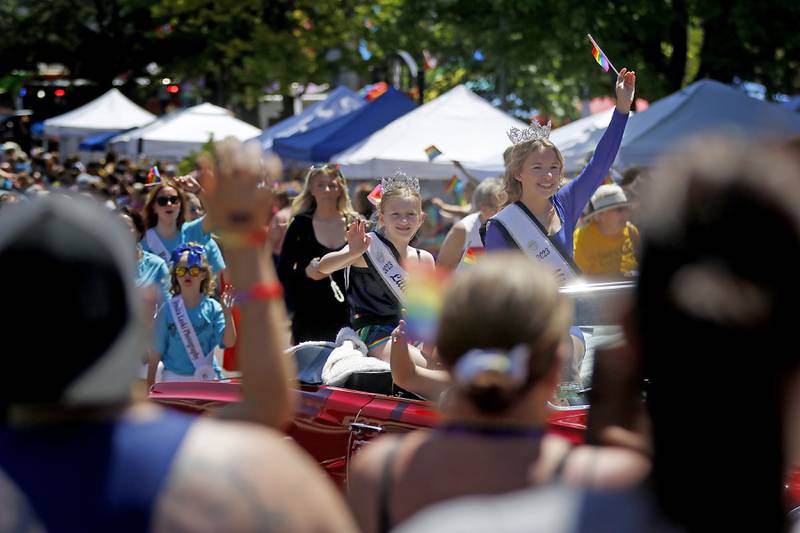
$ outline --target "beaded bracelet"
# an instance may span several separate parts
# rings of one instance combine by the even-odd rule
[[[277,281],[263,283],[255,283],[248,291],[236,291],[235,303],[240,304],[252,301],[263,301],[276,300],[282,298],[284,292],[282,284]]]
[[[218,237],[222,244],[230,248],[243,248],[263,246],[267,242],[269,235],[269,230],[265,228],[258,228],[248,232],[222,231],[214,231],[213,234]]]

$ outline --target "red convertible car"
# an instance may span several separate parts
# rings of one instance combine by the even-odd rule
[[[293,351],[298,371],[299,395],[295,417],[288,434],[314,457],[340,486],[345,486],[350,459],[357,450],[381,434],[407,431],[434,426],[440,420],[436,405],[399,389],[393,385],[390,372],[356,373],[351,375],[341,387],[323,385],[321,373],[331,346],[307,346]],[[587,338],[587,353],[584,358],[582,378],[584,389],[590,385],[594,345],[620,335],[620,328],[614,324],[615,309],[620,300],[630,295],[632,282],[572,286],[564,289],[575,300],[577,321]],[[151,387],[150,398],[160,403],[198,412],[210,411],[240,399],[240,384],[237,379],[208,382],[160,382]],[[582,441],[587,422],[588,402],[573,398],[571,407],[552,407],[548,422],[548,430],[576,442]]]

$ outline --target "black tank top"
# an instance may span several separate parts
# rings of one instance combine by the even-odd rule
[[[368,268],[350,266],[348,292],[348,301],[350,305],[350,314],[351,324],[354,329],[358,329],[372,325],[396,325],[400,319],[401,304],[387,286],[365,252],[363,256]],[[375,233],[390,250],[397,261],[401,262],[399,253],[392,243],[380,234]],[[421,252],[417,250],[418,258]]]

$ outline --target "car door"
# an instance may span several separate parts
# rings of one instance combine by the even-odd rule
[[[301,447],[305,449],[339,486],[344,486],[347,469],[347,460],[351,437],[351,424],[356,421],[359,412],[373,399],[373,394],[350,390],[324,386],[303,385],[300,389],[295,416],[287,432]]]
[[[351,437],[347,459],[349,468],[352,457],[371,441],[383,435],[407,433],[416,429],[432,427],[438,423],[441,416],[435,405],[429,402],[384,395],[374,395],[373,399],[365,406],[361,410],[357,417],[349,426]]]

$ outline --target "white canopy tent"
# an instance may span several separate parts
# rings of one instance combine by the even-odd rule
[[[111,147],[120,153],[134,157],[142,154],[150,158],[171,161],[177,161],[198,150],[211,139],[221,140],[227,137],[233,137],[243,141],[250,139],[261,133],[259,129],[234,117],[227,109],[208,103],[204,103],[163,117],[148,125],[111,139]]]
[[[155,116],[138,106],[121,93],[118,89],[113,88],[94,100],[72,111],[44,121],[45,135],[59,137],[60,156],[62,160],[69,155],[78,153],[79,145],[84,138],[106,132],[110,132],[139,127],[154,120]]]
[[[512,127],[525,127],[524,123],[497,109],[464,86],[460,85],[436,99],[410,112],[387,125],[351,148],[333,156],[330,160],[342,165],[342,170],[348,178],[367,179],[391,174],[398,170],[420,177],[444,179],[459,173],[452,161],[457,161],[466,167],[504,150],[509,143],[506,131]],[[426,148],[434,146],[443,153],[430,160],[426,154]]]
[[[565,171],[568,176],[580,171],[585,165],[585,161],[593,152],[611,120],[614,108],[585,117],[553,130],[550,135],[550,139],[559,149],[564,157],[565,163]],[[467,170],[479,176],[488,175],[501,175],[504,171],[503,151],[506,147],[484,160],[467,167]]]
[[[753,98],[745,93],[713,80],[700,80],[650,105],[648,109],[631,118],[626,128],[617,162],[621,167],[633,164],[646,165],[652,163],[654,158],[668,151],[681,141],[700,133],[738,134],[755,139],[773,138],[778,139],[800,133],[800,115],[782,106]]]

